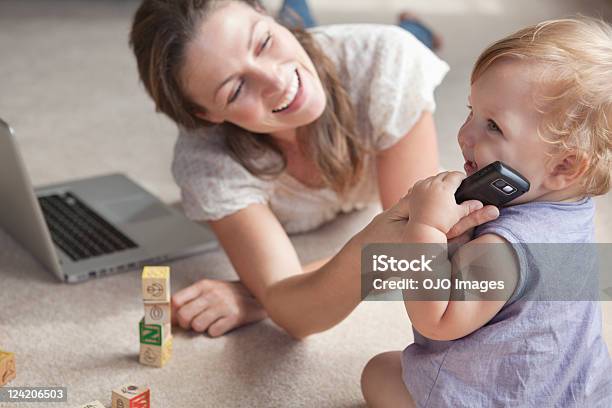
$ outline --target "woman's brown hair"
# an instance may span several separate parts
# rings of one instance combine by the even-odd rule
[[[136,58],[140,78],[156,106],[156,110],[165,114],[178,124],[189,130],[212,125],[194,114],[204,109],[188,99],[183,91],[179,74],[183,65],[186,45],[193,39],[200,24],[210,13],[229,1],[242,2],[258,10],[264,10],[258,0],[144,0],[135,14],[130,35],[130,43]],[[320,118],[297,131],[300,150],[314,160],[323,178],[325,185],[342,194],[358,181],[363,172],[364,159],[367,149],[356,136],[354,108],[338,77],[336,67],[320,48],[310,34],[298,28],[290,29],[314,63],[326,94],[326,107]],[[229,151],[233,158],[257,177],[276,176],[286,169],[287,160],[282,151],[268,135],[255,134],[228,123],[223,123],[231,136],[225,139]],[[276,152],[280,160],[262,166],[258,158],[270,151]]]

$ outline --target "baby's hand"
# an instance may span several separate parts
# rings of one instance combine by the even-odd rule
[[[444,172],[420,181],[415,184],[409,192],[407,196],[409,203],[409,218],[411,223],[416,223],[426,225],[437,229],[445,234],[461,219],[482,205],[479,201],[471,200],[458,205],[455,200],[454,194],[461,182],[466,177],[463,173],[457,172]]]

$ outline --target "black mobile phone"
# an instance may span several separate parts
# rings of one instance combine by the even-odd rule
[[[469,200],[479,200],[485,205],[493,205],[500,207],[520,196],[529,190],[530,184],[528,180],[518,172],[500,161],[496,161],[479,170],[470,176],[464,179],[455,193],[456,202],[459,203]]]

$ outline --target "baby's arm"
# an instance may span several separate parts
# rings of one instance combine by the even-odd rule
[[[484,325],[496,315],[511,296],[517,284],[519,275],[519,266],[512,247],[502,238],[494,234],[485,234],[459,248],[452,258],[451,262],[450,275],[442,278],[450,278],[453,283],[459,275],[463,281],[504,281],[504,290],[495,289],[476,297],[471,293],[451,289],[448,300],[440,301],[405,301],[405,306],[413,326],[424,336],[437,340],[453,340],[466,336]],[[442,234],[434,228],[420,225],[409,229],[414,242],[444,242]],[[449,300],[462,298],[466,294],[465,300]]]
[[[453,278],[460,272],[468,280],[472,276],[481,280],[498,276],[504,276],[505,291],[493,297],[462,301],[450,300],[461,298],[462,293],[451,290],[435,293],[440,300],[414,300],[410,292],[405,293],[405,306],[414,327],[424,336],[438,340],[450,340],[462,337],[483,326],[501,309],[513,292],[518,280],[518,267],[512,248],[496,235],[486,234],[462,246],[453,256],[450,266],[447,262],[437,266],[435,278],[450,279],[452,288],[455,282]],[[404,241],[412,243],[442,243],[444,249],[448,246],[446,235],[464,214],[469,205],[469,201],[457,205],[454,194],[465,175],[457,172],[446,172],[415,183],[404,201],[409,217],[405,232]],[[495,244],[497,249],[483,252],[482,245],[488,243]]]

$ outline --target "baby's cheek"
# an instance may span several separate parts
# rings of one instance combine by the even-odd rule
[[[534,183],[541,181],[545,177],[546,173],[547,163],[550,158],[545,155],[532,152],[530,154],[526,154],[524,159],[522,159],[521,163],[521,167],[525,173],[524,176],[534,180]]]
[[[514,167],[511,163],[516,160],[509,156],[499,149],[490,148],[486,149],[482,149],[479,156],[474,157],[477,161],[479,168],[483,168],[483,167],[496,161],[500,161],[513,167]]]
[[[520,146],[506,145],[500,145],[495,147],[494,153],[496,157],[496,159],[508,165],[522,174],[531,171],[530,165],[534,159],[529,157],[530,153],[526,148]]]

